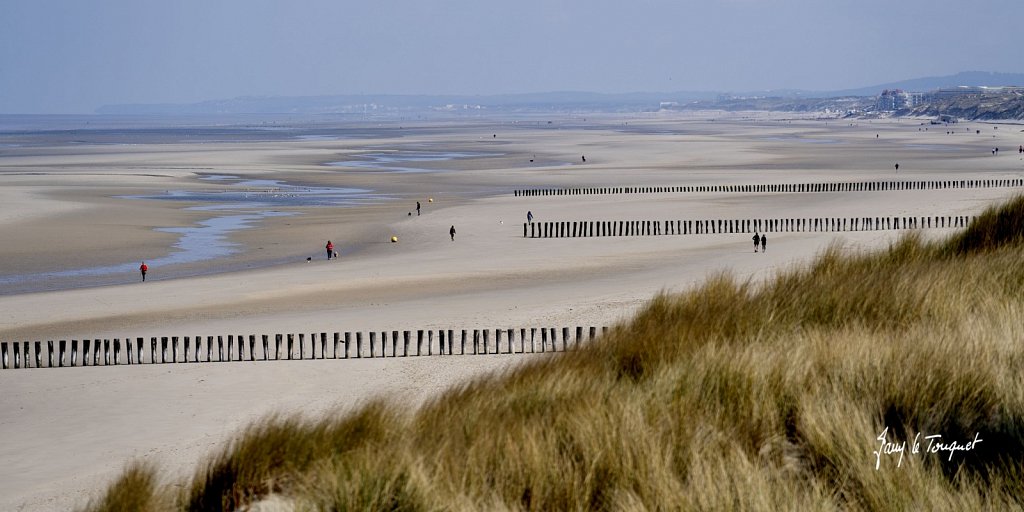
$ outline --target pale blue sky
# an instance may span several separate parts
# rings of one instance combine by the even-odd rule
[[[484,94],[570,90],[610,92],[709,90],[742,91],[785,88],[832,90],[970,70],[1024,72],[1024,5],[1018,0],[706,0],[702,1],[544,0],[489,1],[369,0],[361,3],[342,0],[0,0],[0,113],[87,113],[104,104],[186,102],[247,96],[357,94],[363,93]]]

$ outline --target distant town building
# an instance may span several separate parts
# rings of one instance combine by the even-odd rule
[[[919,93],[909,93],[900,89],[885,89],[877,98],[875,107],[877,111],[886,112],[891,112],[913,107],[923,101],[923,94]]]

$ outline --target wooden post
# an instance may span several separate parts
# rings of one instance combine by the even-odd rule
[[[216,361],[221,362],[225,361],[224,357],[223,344],[223,336],[218,334],[217,338],[218,360]],[[289,335],[289,349],[291,346],[291,335]],[[290,360],[290,353],[289,358]]]
[[[249,334],[249,358],[250,362],[255,361],[255,348],[256,336],[253,334]]]
[[[387,356],[387,348],[388,342],[387,331],[381,331],[381,357],[386,358]]]
[[[508,344],[508,348],[506,353],[509,354],[513,353],[514,329],[510,328],[507,330]]]
[[[166,358],[168,345],[168,337],[161,337],[161,358],[160,362],[165,363],[167,362]]]
[[[287,360],[291,360],[294,346],[294,335],[290,333],[286,335],[287,343]]]
[[[242,361],[244,357],[244,343],[245,339],[244,335],[240,334],[236,336],[237,348],[238,348],[237,353],[237,357],[236,361]]]
[[[428,329],[427,334],[427,351],[428,355],[433,355],[432,353],[433,339],[433,331]]]
[[[89,366],[89,362],[91,355],[91,339],[83,339],[82,352],[82,367]],[[15,350],[17,353],[17,343],[15,343]]]
[[[265,335],[261,335],[261,339],[263,348],[263,361],[267,361],[269,357],[269,335],[263,334]],[[337,345],[337,340],[334,344]]]
[[[489,354],[489,330],[485,329],[482,331],[483,339],[483,354]]]
[[[399,342],[399,331],[395,330],[392,333],[392,357],[398,357],[397,351]]]
[[[445,332],[443,329],[438,331],[439,341],[439,351],[440,355],[446,355],[446,347],[445,343],[446,339],[445,336]]]
[[[53,341],[48,339],[47,344],[47,368],[54,368],[53,359]]]
[[[64,367],[65,360],[66,346],[66,340],[59,340],[58,345],[58,367]],[[6,342],[4,345],[4,368],[6,368]],[[129,352],[130,355],[130,349]]]
[[[157,360],[157,337],[150,337],[150,364],[156,364]]]
[[[544,328],[541,328],[541,352],[543,353],[547,351],[548,329]]]
[[[473,350],[472,354],[475,355],[479,354],[479,341],[480,343],[479,330],[474,328],[473,333],[472,346]]]
[[[536,351],[535,341],[536,337],[536,328],[530,328],[530,341],[531,349],[530,353],[535,353]]]
[[[363,351],[362,347],[363,343],[363,333],[360,331],[356,333],[356,358],[362,358]]]
[[[423,338],[423,330],[417,330],[416,356],[419,356],[423,354],[422,348]]]
[[[298,359],[300,360],[304,359],[304,347],[305,337],[304,333],[298,333],[299,338],[298,341],[299,355]]]
[[[467,332],[464,328],[461,332],[461,346],[460,355],[465,355],[466,351],[467,336]]]
[[[321,331],[320,335],[321,349],[321,359],[326,359],[326,351],[327,333]]]
[[[376,357],[376,332],[370,330],[369,335],[369,343],[370,353],[369,351],[370,358]]]
[[[9,369],[9,350],[7,341],[0,343],[0,360],[2,360],[2,369]]]
[[[350,357],[351,337],[351,332],[345,332],[344,339],[345,346],[344,351],[344,359],[348,359]]]
[[[568,351],[569,329],[568,327],[563,327],[562,330],[562,335],[563,351]]]
[[[495,353],[500,354],[501,352],[501,347],[502,329],[495,329]]]
[[[520,351],[517,353],[525,353],[525,349],[526,329],[524,328],[520,328]]]
[[[580,345],[581,340],[583,336],[583,329],[580,325],[576,327],[574,342],[574,348],[578,349]]]
[[[408,357],[409,353],[410,341],[410,337],[411,335],[410,331],[406,330],[407,331],[403,331],[403,353],[402,357]]]
[[[338,348],[340,340],[340,332],[333,332],[333,358],[336,359],[338,358]]]

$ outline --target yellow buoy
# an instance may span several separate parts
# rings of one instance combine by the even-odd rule
[[[430,198],[428,198],[428,202],[431,203],[434,201],[432,197]]]
[[[397,243],[398,241],[398,237],[396,236],[392,236],[391,238],[391,242],[393,243]]]

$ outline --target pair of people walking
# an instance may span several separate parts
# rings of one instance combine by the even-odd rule
[[[761,252],[766,252],[766,245],[767,239],[764,234],[759,235],[756,231],[752,238],[754,246],[754,252],[757,253],[759,244],[761,248]]]

